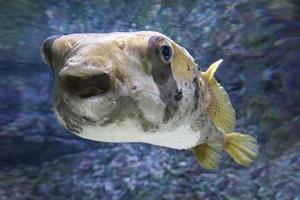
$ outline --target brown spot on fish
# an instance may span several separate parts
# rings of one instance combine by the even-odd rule
[[[187,70],[190,71],[191,70],[189,65],[187,65]]]
[[[200,88],[199,85],[199,81],[197,76],[196,75],[193,79],[194,93],[194,109],[193,109],[194,111],[198,109],[199,93]]]
[[[132,90],[136,90],[137,88],[138,87],[134,85],[133,87],[132,85]]]
[[[178,101],[180,101],[183,97],[182,89],[180,89],[175,95],[175,99]]]

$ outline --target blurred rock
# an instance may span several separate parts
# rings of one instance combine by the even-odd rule
[[[6,170],[0,172],[0,193],[1,199],[93,199],[218,199],[294,199],[299,195],[300,179],[300,158],[299,154],[300,144],[298,143],[289,149],[286,153],[272,161],[259,162],[247,169],[241,167],[237,168],[224,168],[214,172],[203,171],[190,151],[178,151],[146,145],[142,146],[138,144],[126,145],[116,145],[110,148],[105,148],[61,157],[50,163],[45,163],[40,169],[24,166]]]

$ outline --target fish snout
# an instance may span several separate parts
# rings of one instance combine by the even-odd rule
[[[53,57],[53,48],[52,50],[53,43],[55,40],[61,37],[61,35],[55,35],[48,37],[42,44],[40,52],[41,56],[42,59],[44,63],[51,65],[51,61]]]

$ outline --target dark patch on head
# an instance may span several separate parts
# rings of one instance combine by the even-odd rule
[[[45,58],[50,65],[52,65],[51,61],[52,61],[53,56],[52,45],[54,41],[60,37],[62,36],[60,35],[55,35],[48,37],[43,43],[43,51]]]
[[[158,126],[146,120],[143,113],[139,108],[137,103],[133,98],[126,96],[119,98],[116,102],[116,106],[109,114],[102,118],[106,118],[107,120],[101,123],[100,126],[106,126],[109,124],[120,122],[125,120],[126,119],[136,119],[141,125],[144,132],[146,132],[150,130],[154,130],[158,129]]]
[[[74,133],[80,134],[82,131],[82,126],[86,125],[90,125],[95,123],[95,121],[85,116],[80,116],[73,112],[69,104],[67,104],[64,100],[60,100],[60,101],[56,108],[57,108],[57,111],[65,123],[68,130]]]
[[[170,119],[175,115],[179,108],[178,101],[181,100],[180,93],[179,94],[178,98],[176,98],[177,93],[178,95],[179,90],[177,86],[176,80],[174,78],[171,66],[171,63],[167,63],[167,64],[162,61],[159,55],[159,50],[158,43],[165,38],[158,36],[153,36],[149,39],[148,44],[148,55],[151,59],[152,63],[152,71],[151,71],[154,81],[158,87],[158,88],[160,92],[160,97],[162,100],[166,105],[166,107],[163,119],[164,121],[168,121]]]
[[[200,87],[199,86],[199,81],[197,76],[196,75],[193,79],[194,93],[194,109],[193,109],[194,111],[197,110],[198,106],[199,96]]]

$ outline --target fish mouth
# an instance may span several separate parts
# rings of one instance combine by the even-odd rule
[[[86,76],[78,76],[66,75],[62,77],[62,84],[64,89],[72,95],[74,95],[84,99],[105,94],[105,93],[110,92],[109,91],[111,84],[110,78],[108,74],[104,73],[100,74],[98,74]]]

